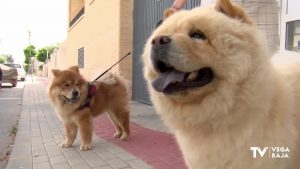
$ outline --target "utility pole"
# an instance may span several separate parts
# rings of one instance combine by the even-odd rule
[[[28,30],[28,40],[30,46],[31,44],[31,32],[32,31]]]
[[[32,82],[33,84],[33,77],[32,76],[34,67],[33,69],[33,60],[31,56],[31,49],[30,47],[30,52],[29,56],[30,60],[30,73]],[[31,44],[31,32],[32,31],[28,30],[28,39],[29,47]]]

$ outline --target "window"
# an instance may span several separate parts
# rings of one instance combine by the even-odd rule
[[[84,47],[83,47],[79,49],[78,50],[78,67],[80,68],[84,68]]]
[[[296,20],[296,21],[287,22],[286,27],[286,50],[295,51],[296,51],[300,52],[300,20]]]
[[[78,21],[84,13],[85,11],[84,4],[84,0],[69,0],[69,27],[70,27],[75,23],[76,23],[77,19]]]

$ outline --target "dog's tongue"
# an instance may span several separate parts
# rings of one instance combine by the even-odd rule
[[[171,94],[175,92],[182,91],[190,88],[201,87],[206,85],[212,81],[213,77],[213,73],[211,69],[209,68],[201,68],[197,73],[197,78],[193,80],[189,80],[187,79],[189,75],[192,75],[190,73],[186,73],[177,71],[175,70],[167,72],[160,74],[158,78],[155,79],[152,83],[153,88],[157,91],[166,94]]]
[[[172,71],[163,73],[156,79],[152,82],[152,86],[155,87],[153,88],[159,92],[164,92],[164,93],[170,90],[172,90],[172,84],[176,83],[180,82],[179,83],[184,81],[186,74],[186,73],[181,72],[174,70]]]

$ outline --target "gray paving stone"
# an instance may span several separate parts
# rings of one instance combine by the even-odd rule
[[[55,164],[53,165],[53,169],[72,169],[71,166],[67,163],[58,163],[60,164]]]
[[[79,164],[83,164],[88,163],[80,156],[76,157],[78,156],[74,157],[76,156],[67,158],[68,161],[72,167]]]
[[[44,142],[45,147],[53,146],[57,146],[56,142],[54,140],[51,142],[46,142],[48,143]]]
[[[102,159],[104,160],[108,160],[116,158],[116,156],[112,153],[106,150],[106,151],[97,152]]]
[[[50,157],[50,161],[52,165],[62,163],[66,163],[67,161],[63,155],[59,155],[59,156]]]
[[[135,169],[154,169],[152,168],[154,167],[150,166],[144,162],[143,162],[139,160],[131,160],[133,161],[128,161],[129,164]]]
[[[83,151],[81,153],[80,151],[80,155],[88,162],[88,164],[92,167],[104,166],[108,164],[94,152],[92,151]]]
[[[107,160],[107,163],[112,167],[115,169],[119,169],[127,167],[129,167],[129,165],[125,163],[125,162],[117,158],[109,160]]]
[[[124,152],[124,150],[117,146],[112,144],[107,144],[105,148],[109,151],[113,153],[113,154],[122,153]]]
[[[97,167],[93,169],[114,169],[110,166],[100,166],[102,167]]]
[[[93,146],[95,148],[91,149],[95,152],[101,152],[108,151],[105,147],[102,141],[102,143],[95,142]]]
[[[24,157],[28,156],[31,156],[31,144],[14,144],[14,147],[13,152],[15,156],[20,156],[18,157],[26,156]]]
[[[106,162],[100,158],[90,158],[86,159],[89,165],[93,167],[96,167],[103,166],[107,165],[107,162]]]
[[[69,151],[64,151],[63,153],[66,157],[67,158],[76,157],[80,157],[79,153],[75,150],[72,148],[64,148],[61,150],[65,150],[65,149]]]
[[[44,163],[39,163],[34,165],[33,169],[52,169],[52,167],[50,163],[48,162],[42,162]]]
[[[30,157],[15,158],[12,156],[9,161],[7,167],[7,169],[31,169],[33,167],[32,162],[32,158]]]
[[[34,137],[30,140],[32,140],[32,144],[35,145],[36,144],[43,143],[42,137]]]
[[[99,159],[99,156],[97,155],[98,154],[93,151],[79,151],[79,154],[86,159],[93,158],[97,158],[98,157]]]
[[[147,169],[152,168],[145,163],[116,145],[110,143],[105,140],[94,135],[93,138],[93,149],[89,151],[80,151],[79,149],[80,141],[78,136],[71,148],[60,148],[60,144],[65,138],[64,134],[65,134],[63,123],[58,118],[53,108],[49,105],[49,101],[47,97],[46,90],[44,86],[34,83],[25,86],[24,93],[24,98],[28,98],[23,100],[22,109],[20,116],[18,131],[15,140],[15,142],[11,157],[8,163],[7,169],[87,169]]]
[[[33,156],[46,155],[48,154],[45,148],[43,147],[39,148],[32,148],[32,154]]]
[[[163,132],[171,133],[171,132],[164,124],[158,115],[156,114],[153,106],[148,106],[150,105],[143,104],[133,101],[131,101],[131,121],[132,121],[143,126],[151,129],[156,130]]]
[[[49,160],[49,159],[48,155],[35,155],[34,157],[33,155],[33,160],[34,164],[39,163],[48,162]]]
[[[31,137],[40,137],[41,135],[41,133],[39,129],[34,129],[36,130],[32,130],[31,133]],[[33,128],[32,126],[31,128]]]
[[[59,147],[55,144],[55,145],[46,146],[46,149],[50,157],[52,157],[62,155],[62,153]]]
[[[126,152],[124,152],[116,154],[119,158],[125,161],[135,160],[136,158],[136,157]]]
[[[91,169],[93,168],[86,164],[80,164],[78,165],[73,166],[72,165],[73,169]]]

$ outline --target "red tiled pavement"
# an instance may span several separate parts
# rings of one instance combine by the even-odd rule
[[[106,115],[101,115],[94,119],[94,131],[97,135],[106,140],[119,146],[125,150],[139,158],[155,168],[156,169],[186,169],[181,153],[178,147],[176,142],[171,134],[169,134],[145,128],[137,124],[133,123],[130,124],[131,130],[131,139],[128,141],[121,141],[118,139],[113,138],[114,128],[110,121]],[[48,86],[50,82],[48,78],[39,77],[35,77],[35,80],[38,81],[46,86]]]
[[[165,133],[145,128],[135,123],[131,123],[131,139],[128,141],[121,141],[118,139],[113,138],[114,128],[110,121],[106,115],[102,115],[94,119],[94,131],[97,135],[106,140],[119,146],[127,151],[132,154],[141,159],[156,169],[186,169],[182,156],[177,144],[172,135]]]

